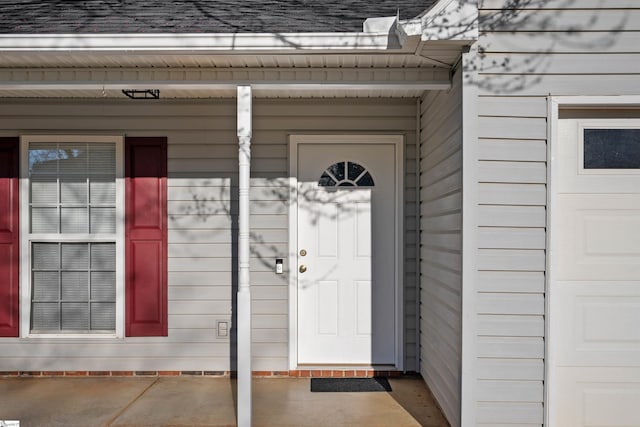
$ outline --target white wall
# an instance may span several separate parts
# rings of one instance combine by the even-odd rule
[[[453,86],[449,91],[429,92],[422,100],[420,147],[421,155],[420,179],[421,275],[421,337],[421,372],[451,424],[457,427],[460,423],[461,376],[462,280],[462,211],[462,103],[461,71],[453,76]]]
[[[236,250],[235,236],[237,205],[237,154],[235,100],[137,102],[133,101],[1,100],[0,105],[0,134],[17,136],[23,133],[97,133],[168,137],[169,285],[169,336],[156,338],[24,340],[0,339],[0,371],[31,370],[230,370],[230,340],[215,338],[215,320],[229,320],[232,312],[232,284],[235,278],[232,252]],[[376,99],[348,100],[255,100],[251,192],[253,331],[254,371],[288,370],[288,293],[287,276],[273,273],[275,257],[287,259],[288,237],[287,198],[288,134],[300,133],[385,133],[404,134],[406,138],[405,221],[406,369],[416,371],[415,290],[416,239],[415,234],[415,145],[416,113],[415,100]]]

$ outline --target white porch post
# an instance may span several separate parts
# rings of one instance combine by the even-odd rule
[[[251,303],[249,263],[250,259],[249,198],[250,176],[250,162],[251,158],[250,147],[252,132],[252,91],[250,86],[237,86],[237,133],[239,144],[239,215],[238,260],[239,272],[238,276],[237,315],[237,417],[238,427],[250,427],[252,422],[252,388],[251,379],[252,375],[251,358]]]

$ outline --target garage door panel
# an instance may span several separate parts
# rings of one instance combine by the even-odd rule
[[[640,425],[640,411],[628,408],[637,408],[640,397],[640,368],[603,368],[596,370],[588,368],[566,368],[558,376],[558,385],[562,390],[562,395],[556,394],[551,397],[563,403],[557,406],[556,425],[567,427],[577,426],[594,427],[608,426],[613,427],[636,427]]]
[[[640,427],[640,170],[629,153],[640,153],[640,119],[568,119],[559,120],[559,139],[551,144],[551,180],[550,263],[548,291],[549,335],[548,347],[549,423],[551,427],[583,426],[598,427]]]
[[[577,173],[577,166],[572,171],[564,170],[559,174],[562,181],[558,189],[558,194],[621,194],[628,194],[636,192],[640,183],[640,174],[627,174],[619,172],[606,175],[602,173]]]
[[[596,195],[563,195],[558,198],[558,227],[563,238],[558,240],[556,271],[558,280],[640,280],[640,196]]]
[[[575,366],[640,366],[640,282],[595,282],[575,283],[558,281],[555,289],[554,298],[551,302],[553,306],[555,334],[565,338],[555,342],[556,350],[556,363],[558,367]]]

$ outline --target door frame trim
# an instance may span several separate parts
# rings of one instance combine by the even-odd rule
[[[297,242],[298,238],[297,225],[297,194],[298,158],[299,146],[303,144],[334,144],[338,143],[353,144],[392,144],[395,148],[396,179],[395,200],[396,211],[395,256],[396,273],[395,282],[395,368],[402,371],[404,367],[404,312],[403,307],[404,295],[403,288],[404,216],[404,145],[405,137],[401,134],[290,134],[289,139],[289,246],[288,266],[289,280],[289,370],[299,370],[298,359],[298,329],[297,268]]]

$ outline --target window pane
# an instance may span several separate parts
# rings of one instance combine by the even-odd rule
[[[336,182],[325,172],[324,172],[321,177],[318,183],[319,186],[322,186],[331,187],[336,185]]]
[[[58,233],[59,227],[58,209],[54,207],[52,208],[33,207],[31,210],[31,233]]]
[[[89,264],[88,243],[67,243],[61,245],[62,258],[61,256],[63,270],[76,270],[87,271]]]
[[[60,265],[59,258],[59,243],[33,243],[32,248],[32,262],[34,270],[58,270]]]
[[[39,272],[35,271],[32,276],[33,284],[33,293],[32,297],[34,301],[58,301],[60,297],[59,286],[59,274],[57,271],[53,272]]]
[[[86,207],[82,208],[73,208],[61,207],[61,233],[89,233],[88,209]]]
[[[88,201],[87,182],[86,178],[82,176],[65,176],[60,178],[61,203],[66,204],[87,205]]]
[[[348,162],[348,179],[354,181],[363,173],[365,169],[360,165],[356,163],[352,162]]]
[[[59,242],[31,242],[32,330],[38,332],[48,332],[115,331],[116,284],[115,242],[72,242],[68,240],[80,234],[100,233],[115,236],[116,226],[116,145],[112,143],[44,143],[29,143],[30,224],[32,233],[61,234]]]
[[[115,302],[116,298],[115,285],[115,272],[91,272],[91,301],[100,301]]]
[[[584,129],[584,169],[640,169],[640,129]]]
[[[114,144],[102,144],[91,144],[89,147],[89,171],[91,175],[111,174],[115,174],[116,159]]]
[[[31,143],[29,147],[29,168],[30,174],[35,175],[44,173],[48,174],[53,173],[53,174],[57,173],[57,168],[59,155],[59,151],[57,148],[57,144],[53,143]]]
[[[374,182],[369,172],[366,172],[357,182],[358,187],[359,186],[365,186],[369,187],[374,186]]]
[[[59,330],[59,304],[57,303],[33,303],[32,310],[32,329],[38,331],[55,330]]]
[[[31,143],[29,147],[31,201],[33,210],[30,220],[32,233],[83,233],[115,233],[116,172],[115,153],[115,143]],[[89,208],[110,208],[102,211],[90,212]]]
[[[48,175],[41,175],[32,177],[30,182],[31,190],[31,202],[35,204],[51,204],[56,205],[58,200],[57,187],[57,180],[56,176]]]
[[[90,201],[92,205],[100,204],[115,205],[116,193],[115,177],[99,176],[99,177],[90,177]]]
[[[338,181],[341,181],[345,179],[345,162],[340,162],[334,164],[327,169]]]
[[[115,221],[116,223],[115,207],[107,208],[94,208],[92,207],[90,211],[91,215],[90,221],[91,223],[91,233],[115,233]]]
[[[61,274],[62,293],[62,301],[86,301],[89,299],[88,290],[89,285],[88,280],[88,272],[84,271],[63,271]]]
[[[360,186],[373,187],[374,185],[373,179],[368,171],[361,165],[357,163],[349,161],[343,161],[334,164],[327,168],[318,181],[318,186],[329,187],[335,186],[344,187],[358,187]],[[346,168],[346,173],[345,170],[345,164]]]
[[[98,243],[91,245],[91,300],[96,301],[115,302],[116,297],[115,256],[115,243]]]
[[[59,159],[58,166],[60,175],[66,175],[70,174],[83,176],[87,176],[87,143],[81,144],[64,143],[59,145]]]
[[[75,332],[95,330],[104,331],[115,331],[116,276],[115,269],[115,242],[100,243],[32,243],[32,289],[32,331],[66,331]]]
[[[115,243],[93,243],[91,246],[91,270],[115,271]]]
[[[115,303],[91,303],[91,330],[115,330]]]
[[[80,331],[89,329],[89,305],[86,303],[61,303],[61,329],[66,330],[75,330]]]

